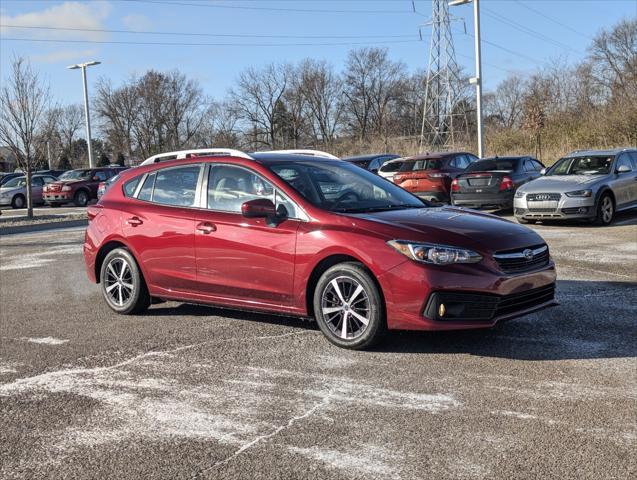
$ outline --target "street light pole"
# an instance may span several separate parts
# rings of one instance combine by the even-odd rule
[[[474,32],[475,48],[476,76],[470,79],[470,83],[476,86],[476,105],[477,125],[478,147],[479,157],[484,158],[483,132],[482,111],[482,85],[481,62],[480,20],[479,7],[479,0],[454,0],[449,2],[449,6],[461,5],[473,2],[474,12]]]
[[[86,128],[87,144],[89,165],[90,169],[94,167],[93,157],[92,153],[91,134],[90,118],[88,98],[88,92],[86,72],[87,67],[100,64],[102,62],[95,61],[91,61],[80,64],[71,65],[66,68],[71,69],[82,69],[83,88],[85,119]]]

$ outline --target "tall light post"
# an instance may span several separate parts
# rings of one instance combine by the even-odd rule
[[[89,165],[90,169],[94,167],[93,161],[91,139],[91,134],[90,119],[88,97],[88,93],[86,73],[86,68],[94,65],[98,65],[102,62],[94,61],[90,61],[84,63],[71,65],[66,68],[71,69],[82,69],[83,87],[84,100],[85,118],[87,142]]]
[[[462,5],[473,2],[474,10],[474,30],[475,50],[476,76],[470,79],[470,83],[476,86],[476,102],[477,124],[478,145],[479,157],[484,158],[482,114],[482,88],[481,65],[481,53],[480,30],[479,0],[454,0],[449,2],[449,6],[453,6]]]

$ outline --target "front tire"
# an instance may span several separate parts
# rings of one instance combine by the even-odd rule
[[[80,191],[76,193],[74,197],[74,201],[75,205],[79,207],[86,207],[89,201],[89,196],[87,192],[83,190],[80,190]]]
[[[364,349],[372,346],[380,341],[386,332],[386,325],[384,307],[380,292],[372,277],[360,263],[340,263],[326,270],[319,280],[315,289],[313,302],[315,318],[323,334],[334,344],[342,348],[355,349]]]
[[[610,194],[606,193],[600,197],[599,201],[596,206],[596,216],[594,220],[594,224],[601,226],[607,226],[611,224],[613,220],[615,212],[615,206],[612,198]]]
[[[144,280],[136,261],[129,251],[123,248],[117,248],[108,253],[102,264],[100,275],[102,293],[109,307],[119,314],[134,314],[143,312],[150,306],[151,298]]]

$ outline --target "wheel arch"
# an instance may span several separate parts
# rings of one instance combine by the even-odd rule
[[[385,298],[382,287],[377,277],[369,266],[365,264],[362,260],[351,255],[343,253],[332,253],[319,261],[314,267],[308,278],[305,291],[305,305],[308,316],[314,317],[314,311],[313,302],[314,294],[318,281],[323,273],[333,266],[342,263],[355,263],[360,264],[369,275],[378,289],[380,296],[382,305],[383,315],[386,315]]]
[[[598,203],[604,194],[609,194],[613,203],[613,207],[616,211],[617,204],[615,196],[613,191],[608,185],[604,185],[598,189],[595,200],[595,207],[597,211]]]
[[[107,255],[112,251],[118,248],[123,248],[127,250],[136,262],[144,281],[146,281],[146,277],[143,266],[141,264],[138,259],[135,251],[121,239],[116,237],[109,240],[103,243],[98,250],[95,259],[94,269],[95,273],[96,283],[100,284],[100,275],[103,262]]]

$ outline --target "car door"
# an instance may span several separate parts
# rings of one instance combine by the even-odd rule
[[[630,152],[626,154],[628,155],[632,161],[632,176],[633,178],[632,187],[629,189],[628,194],[629,195],[628,202],[633,205],[637,205],[637,152]]]
[[[169,297],[175,292],[191,292],[196,286],[196,272],[194,234],[194,211],[197,186],[200,182],[203,169],[201,163],[174,167],[168,167],[146,175],[141,180],[138,190],[131,201],[122,203],[122,229],[127,241],[137,256],[147,276],[146,280],[153,288]]]
[[[32,203],[42,203],[42,192],[44,183],[42,177],[38,176],[32,178],[31,193]]]
[[[611,187],[615,196],[617,209],[623,208],[632,203],[632,191],[634,187],[636,173],[633,167],[631,159],[628,153],[622,153],[616,158],[611,175]],[[620,173],[618,171],[618,169],[623,166],[628,167],[631,171]]]
[[[210,164],[207,170],[200,207],[195,216],[195,239],[198,289],[206,296],[228,303],[250,306],[290,306],[294,304],[293,287],[297,232],[301,219],[300,209],[288,199],[269,182],[254,171],[241,166],[224,164]],[[244,202],[260,198],[271,199],[277,206],[277,211],[281,212],[285,210],[287,219],[273,223],[263,218],[245,218],[241,212],[241,206]]]

